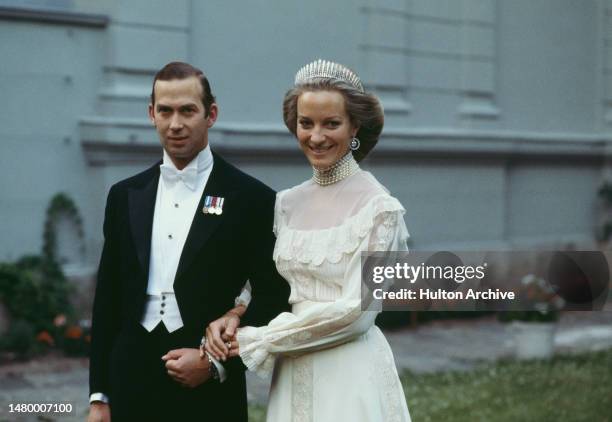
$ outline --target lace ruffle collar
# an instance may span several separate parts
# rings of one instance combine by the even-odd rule
[[[277,239],[273,255],[275,261],[279,259],[286,260],[296,260],[305,264],[319,265],[326,260],[332,263],[338,263],[344,255],[355,251],[374,226],[375,220],[378,215],[385,212],[405,212],[404,208],[397,199],[385,193],[382,193],[371,198],[365,206],[354,215],[348,218],[340,225],[324,229],[312,230],[302,230],[290,228],[284,224],[284,216],[281,208],[282,196],[277,197],[277,206],[275,222],[275,231]]]

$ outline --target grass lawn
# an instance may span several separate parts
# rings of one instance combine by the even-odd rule
[[[401,376],[413,422],[476,422],[480,421],[511,422],[520,421],[549,422],[581,421],[590,422],[612,422],[612,349],[606,351],[572,356],[559,356],[549,361],[505,362],[489,365],[470,372],[452,372],[424,375],[417,375],[407,372]],[[265,420],[265,410],[261,407],[250,407],[250,421],[257,422]]]

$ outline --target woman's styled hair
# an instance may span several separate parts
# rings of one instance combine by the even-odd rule
[[[291,133],[296,137],[297,129],[297,105],[299,96],[304,92],[323,91],[337,91],[343,96],[346,110],[352,125],[359,128],[356,136],[360,141],[360,147],[356,150],[351,150],[355,160],[359,162],[369,153],[376,144],[384,126],[384,114],[382,106],[378,98],[374,95],[360,90],[347,82],[333,78],[322,77],[309,79],[306,83],[299,83],[285,94],[283,105],[283,116],[285,124]]]

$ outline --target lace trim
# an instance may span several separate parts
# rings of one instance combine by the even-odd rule
[[[245,366],[251,371],[255,372],[262,377],[267,377],[272,371],[274,367],[275,357],[268,352],[262,339],[262,334],[261,330],[266,327],[242,327],[238,329],[237,340],[239,344],[240,356]]]
[[[313,376],[314,376],[312,355],[306,355],[293,359],[292,399],[292,407],[293,409],[292,422],[313,422]]]
[[[404,415],[408,414],[408,422],[411,420],[406,405],[405,396],[403,393],[403,388],[399,379],[392,353],[383,335],[377,327],[373,328],[378,331],[377,335],[383,338],[375,340],[376,355],[375,362],[376,373],[378,376],[378,385],[382,386],[383,391],[382,398],[383,396],[387,405],[384,407],[385,421],[392,422],[406,422]]]
[[[277,239],[273,255],[274,260],[296,260],[301,263],[319,265],[326,260],[331,263],[338,263],[344,255],[355,251],[374,226],[376,217],[385,212],[399,212],[403,215],[405,211],[397,199],[386,194],[381,194],[374,197],[356,214],[347,219],[341,225],[325,229],[315,230],[302,230],[292,229],[277,221],[283,218],[280,208],[280,197],[277,198],[277,211],[274,230],[277,235]]]
[[[402,218],[396,213],[386,212],[375,217],[375,228],[369,239],[368,251],[373,252],[381,252],[388,251],[392,244],[399,218]]]

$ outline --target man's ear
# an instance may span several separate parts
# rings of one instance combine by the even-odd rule
[[[148,107],[148,115],[150,119],[154,126],[155,126],[154,112],[154,108],[153,104],[150,103]]]
[[[216,103],[212,103],[209,108],[208,112],[208,116],[206,117],[208,124],[208,128],[212,127],[216,121],[218,116],[218,107]]]

